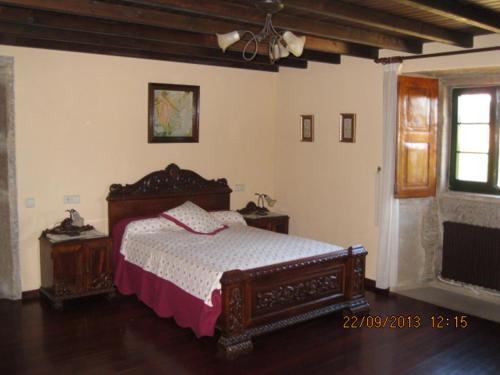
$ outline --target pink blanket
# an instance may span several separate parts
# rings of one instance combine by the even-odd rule
[[[120,251],[121,242],[126,227],[130,222],[145,218],[132,218],[119,221],[113,229],[113,247],[114,281],[119,292],[126,295],[136,294],[138,298],[155,311],[159,317],[173,317],[179,326],[191,328],[197,336],[213,336],[217,319],[221,312],[221,299],[220,290],[213,290],[212,295],[212,306],[208,306],[200,299],[188,293],[174,284],[140,268],[126,261]]]

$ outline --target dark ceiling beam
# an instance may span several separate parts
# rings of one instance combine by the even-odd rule
[[[244,7],[245,13],[238,15],[244,18],[242,22],[237,16],[233,22],[196,17],[190,17],[185,15],[153,9],[148,9],[87,0],[1,0],[0,4],[19,6],[98,18],[103,18],[117,21],[156,26],[166,28],[210,34],[218,32],[223,33],[242,28],[244,23],[262,26],[263,18],[262,12],[251,13],[249,7]],[[331,23],[317,21],[313,22],[304,18],[277,14],[275,18],[276,26],[301,33],[310,34],[324,38],[335,39],[371,45],[377,47],[414,53],[422,53],[422,44],[416,41],[366,30],[342,26]],[[193,7],[199,1],[183,1],[186,8],[190,3]]]
[[[26,25],[57,28],[63,30],[67,30],[91,32],[98,34],[115,35],[143,39],[185,44],[218,49],[217,40],[215,35],[163,29],[159,27],[133,24],[128,24],[100,19],[49,12],[39,10],[11,7],[0,6],[0,21]],[[329,54],[342,54],[373,59],[378,58],[378,50],[371,47],[338,41],[321,39],[309,36],[307,42],[310,46],[305,51],[309,50]],[[229,50],[242,52],[245,43],[242,41],[231,46]],[[267,56],[269,52],[267,45],[260,44],[258,53]]]
[[[373,59],[378,58],[378,48],[366,45],[338,40],[307,35],[305,50],[309,50],[326,53],[346,55],[363,58]],[[140,5],[158,9],[165,9],[165,3],[156,1],[155,2],[145,1],[123,0],[123,2],[132,4],[133,5]],[[221,9],[221,5],[216,3],[218,1],[209,1],[202,4],[207,6],[211,9]],[[238,9],[244,14],[248,13],[249,8],[247,7],[242,11],[237,5],[229,4],[225,4],[224,6],[229,6],[231,10]],[[263,14],[259,11],[256,17],[257,21],[254,25],[263,26]],[[169,7],[170,10],[178,10],[180,6]],[[195,9],[198,9],[200,3],[195,2]],[[218,18],[230,20],[230,18],[228,17],[221,16]],[[187,5],[187,3],[182,1],[177,4]],[[249,9],[254,12],[255,11],[253,7]],[[266,46],[262,47],[267,50]],[[197,14],[195,11],[191,13]],[[236,25],[234,29],[238,29]],[[255,29],[251,31],[259,31]]]
[[[311,50],[326,53],[338,54],[371,59],[378,58],[378,48],[357,43],[349,42],[333,39],[317,37],[312,35],[307,35],[305,50]],[[145,1],[123,0],[124,2],[136,5],[140,5],[158,9],[165,9],[165,3],[156,1],[155,2]],[[202,3],[195,2],[193,14],[199,14],[195,11],[199,9],[199,5],[208,6],[211,10],[216,9],[220,10],[222,6],[215,1],[209,1]],[[230,12],[222,13],[227,15],[232,15],[231,11],[238,9],[243,14],[247,14],[247,11],[256,12],[254,8],[244,8],[235,4],[224,4],[225,7],[229,6]],[[263,18],[262,12],[258,11],[255,17],[257,21],[254,25],[262,26]],[[182,1],[175,6],[170,6],[169,10],[176,10],[180,9],[179,4],[186,6],[186,2]],[[224,17],[223,15],[218,18],[230,20],[230,17]],[[264,46],[264,49],[268,48]]]
[[[78,16],[60,14],[29,9],[6,7],[0,5],[0,21],[16,24],[71,31],[77,31],[101,35],[141,39],[163,43],[183,44],[188,45],[207,48],[211,48],[216,51],[219,56],[224,56],[220,51],[217,45],[216,35],[199,34],[139,25],[118,23],[110,21],[89,18]],[[339,54],[324,53],[306,50],[300,59],[326,62],[338,64],[340,60]],[[241,52],[244,46],[244,42],[239,42],[232,46],[229,50]],[[267,46],[261,45],[258,51],[259,54],[267,57],[269,52]]]
[[[431,41],[445,43],[465,47],[473,47],[473,35],[455,30],[451,30],[439,27],[426,23],[417,21],[403,17],[393,15],[383,12],[338,1],[324,0],[317,0],[313,1],[305,0],[286,0],[285,7],[288,9],[298,10],[305,13],[323,17],[327,17],[334,20],[341,20],[365,26],[372,27],[409,36],[426,39]]]
[[[273,15],[273,23],[276,27],[319,37],[344,40],[348,42],[361,43],[377,47],[416,53],[422,53],[422,44],[417,41],[401,38],[371,30],[362,29],[316,20],[308,19],[304,17],[292,16],[281,12]],[[122,3],[170,11],[183,12],[200,16],[207,16],[229,21],[242,23],[236,29],[244,29],[244,23],[262,27],[264,19],[264,13],[255,7],[215,0],[123,0]]]
[[[42,40],[21,37],[10,34],[0,34],[0,44],[7,45],[54,50],[67,51],[86,53],[137,58],[187,63],[204,65],[228,67],[252,70],[275,72],[279,72],[279,66],[268,64],[258,64],[242,62],[226,61],[218,59],[213,59],[197,57],[189,57],[177,55],[125,49],[113,47],[103,47],[94,45],[82,44],[71,42],[66,42]]]
[[[327,54],[319,52],[305,50],[301,56],[301,58],[309,61],[313,61],[334,64],[340,64],[341,60],[341,59],[340,55],[336,54]],[[290,57],[283,59],[284,60],[288,59]]]
[[[351,43],[337,40],[320,38],[308,35],[306,41],[305,51],[309,50],[327,53],[334,53],[342,55],[346,55],[363,58],[373,59],[378,58],[378,53],[379,49],[374,47],[355,43]]]
[[[123,50],[135,51],[151,53],[208,59],[212,61],[222,61],[233,62],[237,64],[242,62],[241,54],[236,52],[227,52],[221,55],[217,50],[200,47],[161,42],[140,40],[137,39],[103,35],[97,36],[91,33],[80,32],[36,27],[37,26],[16,25],[8,23],[0,22],[0,34],[6,34],[34,40],[42,40],[54,42],[73,43],[81,45],[87,45],[105,48],[115,48]],[[307,66],[307,61],[298,59],[285,59],[281,65],[285,66],[305,69]],[[271,65],[267,56],[258,56],[249,64]]]
[[[444,0],[434,1],[436,0],[392,0],[398,3],[406,5],[417,9],[422,10],[465,24],[495,33],[500,33],[500,14],[475,6],[461,3],[456,1]]]
[[[215,35],[204,34],[163,29],[158,27],[135,24],[127,24],[101,19],[48,12],[30,9],[0,6],[0,21],[24,25],[54,28],[62,30],[90,32],[97,34],[126,37],[162,42],[166,42],[198,46],[217,49],[217,39]],[[243,41],[230,47],[230,50],[241,51],[243,48]],[[267,48],[262,48],[259,52],[264,55],[268,54]]]
[[[79,31],[89,31],[111,35],[121,35],[150,40],[166,41],[218,49],[217,40],[215,34],[205,34],[166,29],[154,26],[118,22],[102,19],[64,14],[24,8],[0,6],[0,20],[10,22]],[[372,59],[378,58],[378,49],[363,45],[334,40],[324,39],[310,36],[307,41],[306,51],[309,50],[326,53],[351,55],[357,57]],[[229,50],[242,51],[245,43],[241,42],[230,47]],[[259,45],[259,54],[268,55],[268,48],[264,45]]]
[[[147,9],[143,9],[126,6],[115,3],[107,3],[89,0],[1,0],[0,5],[9,5],[21,7],[51,11],[66,14],[70,14],[112,20],[127,23],[156,26],[169,29],[173,29],[210,34],[214,33],[219,29],[221,33],[232,31],[235,25],[227,22],[189,17],[182,15]]]

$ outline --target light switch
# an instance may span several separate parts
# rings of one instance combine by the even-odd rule
[[[78,195],[64,195],[64,204],[79,204],[80,202],[80,196]]]
[[[35,208],[36,204],[35,198],[29,197],[30,198],[26,198],[25,203],[25,207],[28,208]]]
[[[245,190],[245,185],[243,184],[235,184],[234,187],[234,191],[237,192],[244,192]]]

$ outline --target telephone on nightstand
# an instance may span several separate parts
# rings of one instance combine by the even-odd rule
[[[78,236],[87,231],[95,229],[90,225],[84,225],[84,219],[80,215],[75,209],[70,209],[65,212],[69,212],[70,216],[62,221],[60,224],[53,228],[45,230],[44,234],[64,235],[71,236]]]

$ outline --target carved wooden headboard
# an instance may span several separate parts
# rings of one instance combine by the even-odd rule
[[[107,197],[108,205],[109,234],[117,222],[123,219],[133,217],[152,216],[179,205],[189,200],[193,202],[207,210],[227,210],[230,206],[230,195],[232,191],[229,187],[226,179],[207,180],[193,171],[180,169],[176,164],[170,164],[163,170],[152,172],[131,185],[112,184],[109,189],[109,193]]]

